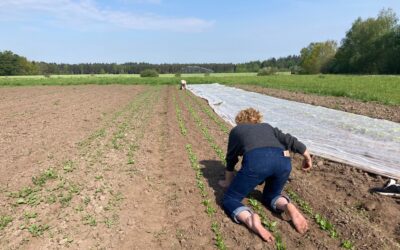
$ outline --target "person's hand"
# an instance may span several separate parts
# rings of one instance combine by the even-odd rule
[[[219,186],[225,189],[231,184],[226,180],[219,180],[218,182]]]
[[[220,186],[225,189],[228,188],[232,181],[234,177],[234,172],[232,171],[225,171],[225,179],[223,180],[218,181],[219,186]]]
[[[312,167],[312,159],[310,158],[304,158],[303,161],[302,167],[303,171],[307,171],[311,169]]]
[[[308,150],[306,150],[303,155],[304,157],[302,167],[303,171],[307,171],[311,169],[312,167],[312,159],[310,154],[309,154]]]

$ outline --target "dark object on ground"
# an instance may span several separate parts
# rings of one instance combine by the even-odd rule
[[[382,195],[394,197],[400,197],[400,184],[397,184],[395,180],[391,179],[390,179],[383,188],[375,188],[371,189],[371,192],[375,192]]]

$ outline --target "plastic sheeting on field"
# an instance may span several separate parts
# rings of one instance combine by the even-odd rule
[[[229,123],[235,125],[234,119],[238,111],[250,107],[260,110],[264,116],[264,121],[279,128],[286,133],[290,133],[306,144],[309,149],[313,154],[329,159],[355,166],[366,171],[393,178],[400,179],[400,124],[384,120],[375,119],[364,116],[297,102],[285,100],[218,84],[198,84],[187,86],[194,94],[207,100],[216,113]]]

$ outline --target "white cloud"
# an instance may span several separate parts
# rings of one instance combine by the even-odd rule
[[[99,7],[94,0],[0,0],[0,14],[2,21],[8,17],[11,19],[16,16],[28,16],[35,12],[42,14],[46,14],[59,25],[66,26],[72,26],[78,29],[89,29],[92,27],[105,27],[110,25],[127,29],[146,30],[161,30],[187,32],[197,32],[205,30],[213,25],[213,21],[209,21],[197,18],[189,17],[181,18],[160,16],[155,14],[141,13],[135,13],[123,11],[118,11]],[[160,0],[136,0],[156,3],[161,1]]]

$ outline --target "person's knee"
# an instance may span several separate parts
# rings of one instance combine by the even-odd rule
[[[243,206],[242,202],[241,204],[241,199],[238,199],[238,197],[232,196],[228,194],[225,194],[223,197],[222,202],[222,206],[225,211],[230,214],[231,213],[238,207]]]

